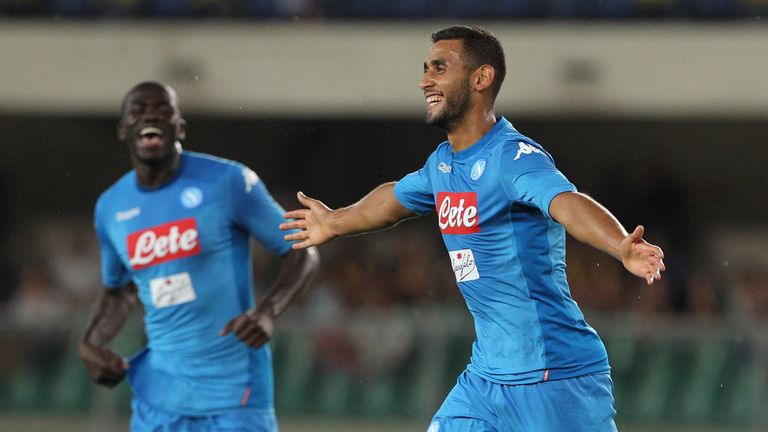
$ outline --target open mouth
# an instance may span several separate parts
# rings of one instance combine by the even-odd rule
[[[433,108],[436,106],[441,102],[443,101],[443,96],[439,95],[430,95],[426,98],[428,110],[429,109]]]
[[[147,126],[140,129],[138,133],[139,144],[143,147],[153,147],[162,146],[164,141],[164,131],[160,128],[156,126]]]
[[[153,126],[148,126],[141,129],[138,134],[139,138],[152,137],[156,137],[163,138],[163,132],[160,128]]]

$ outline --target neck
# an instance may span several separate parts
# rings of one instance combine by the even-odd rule
[[[481,112],[469,112],[465,118],[448,132],[448,139],[454,153],[460,151],[464,150],[472,146],[490,131],[496,123],[496,118],[493,109],[488,109]]]
[[[134,168],[137,174],[138,183],[142,186],[152,189],[156,188],[162,185],[176,173],[179,167],[181,156],[180,148],[177,145],[177,151],[173,152],[172,156],[167,159],[156,164],[150,164],[140,161],[133,157],[133,162]]]

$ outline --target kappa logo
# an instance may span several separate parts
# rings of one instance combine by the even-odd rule
[[[529,144],[527,144],[521,141],[520,143],[519,141],[519,149],[514,160],[518,160],[521,156],[525,154],[525,155],[534,153],[538,153],[541,154],[542,152],[541,150],[534,146]]]
[[[254,186],[259,182],[259,178],[257,174],[252,170],[248,168],[242,168],[242,174],[244,178],[245,185],[245,189],[246,193],[250,193]]]
[[[451,173],[452,169],[452,167],[441,161],[439,165],[438,166],[438,170],[444,173]]]
[[[480,231],[476,192],[438,192],[437,201],[439,202],[438,213],[439,226],[443,234],[468,234],[475,233]]]
[[[136,270],[173,260],[196,255],[201,251],[195,218],[187,218],[142,230],[129,234],[127,239],[129,259],[132,268]]]

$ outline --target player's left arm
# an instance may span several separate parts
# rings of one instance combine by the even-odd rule
[[[563,225],[569,234],[578,240],[603,251],[611,255],[623,263],[624,267],[634,275],[644,278],[649,285],[661,278],[661,272],[665,270],[663,251],[657,246],[647,243],[643,238],[644,226],[637,226],[632,233],[628,233],[616,218],[603,206],[588,196],[577,192],[565,192],[559,194],[552,199],[549,208],[549,212],[552,218]]]
[[[282,314],[296,297],[309,285],[319,268],[320,259],[317,247],[311,247],[304,250],[292,250],[290,243],[284,240],[279,225],[283,220],[284,210],[273,198],[264,184],[252,170],[244,167],[231,175],[231,193],[234,223],[245,229],[264,246],[275,254],[282,256],[281,266],[276,279],[265,295],[257,301],[257,306],[230,320],[221,330],[221,335],[233,333],[247,345],[256,348],[270,341],[273,333],[275,319]]]
[[[232,332],[248,346],[257,348],[270,341],[274,330],[274,320],[282,314],[296,297],[307,287],[318,271],[320,262],[319,254],[315,246],[300,250],[290,250],[282,259],[282,263],[276,281],[264,297],[260,299],[256,307],[231,320],[221,331],[222,336]]]

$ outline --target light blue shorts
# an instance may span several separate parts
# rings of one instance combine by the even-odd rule
[[[521,385],[504,385],[491,382],[465,370],[430,424],[428,432],[616,432],[614,402],[612,393],[613,385],[609,374],[597,374],[568,379]]]
[[[278,432],[278,427],[274,410],[259,409],[246,407],[225,413],[205,416],[187,416],[174,414],[161,411],[149,405],[134,397],[132,401],[132,412],[130,428],[131,432],[258,432]]]

